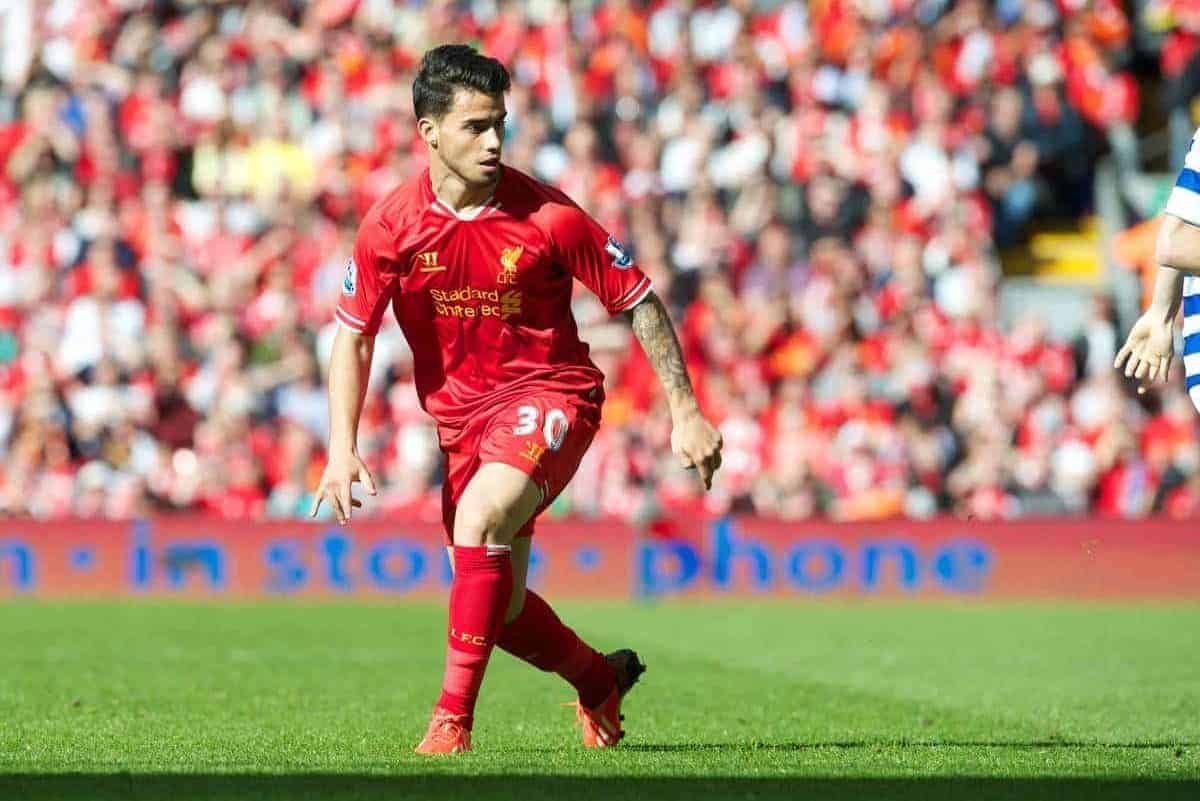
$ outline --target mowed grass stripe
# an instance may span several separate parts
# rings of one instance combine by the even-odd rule
[[[444,610],[438,605],[15,604],[0,610],[0,638],[13,647],[0,649],[0,772],[164,773],[345,773],[350,785],[370,794],[387,784],[355,784],[355,775],[677,777],[680,792],[696,790],[682,779],[802,777],[1068,777],[1196,780],[1197,775],[1195,664],[1197,609],[1161,608],[850,606],[758,604],[564,605],[564,618],[605,648],[630,644],[642,650],[652,668],[629,703],[628,746],[608,753],[585,753],[575,741],[564,683],[500,655],[495,659],[480,706],[476,752],[465,760],[430,763],[408,753],[423,728],[440,680]],[[1059,676],[1100,641],[1111,651],[1096,656],[1076,684]],[[1023,679],[1002,656],[1016,646],[1033,646],[1037,658],[1022,657]],[[1126,705],[1100,714],[1110,696]],[[956,648],[932,651],[929,644],[949,641]],[[530,792],[554,788],[526,779]],[[1174,690],[1158,692],[1148,678]]]
[[[761,614],[776,607],[733,604],[710,609],[704,637],[677,636],[671,642],[672,654],[683,660],[719,660],[724,667],[740,667],[796,681],[811,689],[809,701],[827,709],[830,697],[861,697],[864,708],[894,703],[927,726],[946,718],[978,721],[989,727],[1002,727],[1006,734],[991,741],[1072,740],[1101,744],[1200,743],[1200,607],[1081,605],[834,605],[798,606],[787,612],[791,639],[786,647],[778,645],[779,614]],[[640,607],[633,615],[653,614],[658,625],[683,630],[702,608],[665,603],[649,612]],[[603,629],[605,615],[588,622]]]

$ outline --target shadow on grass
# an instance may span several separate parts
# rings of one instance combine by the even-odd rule
[[[460,776],[431,773],[401,776],[349,774],[244,775],[162,774],[125,774],[0,775],[0,798],[25,801],[136,801],[155,799],[174,801],[214,801],[257,799],[264,801],[378,801],[400,799],[445,799],[479,801],[483,799],[517,799],[521,801],[589,799],[653,801],[660,799],[753,799],[757,801],[807,799],[841,801],[850,799],[936,801],[940,799],[1092,801],[1144,799],[1157,801],[1200,798],[1200,781],[1061,779],[978,779],[962,778],[864,779],[818,779],[581,777],[513,775]]]
[[[1074,741],[1056,739],[1043,740],[1001,741],[900,740],[889,742],[885,740],[859,741],[835,741],[804,743],[674,743],[666,744],[624,743],[620,746],[622,751],[650,753],[667,753],[701,751],[758,751],[791,752],[826,749],[869,749],[880,750],[893,747],[935,748],[952,747],[991,748],[1020,750],[1050,748],[1127,749],[1167,749],[1196,747],[1200,743],[1177,741],[1117,743]]]

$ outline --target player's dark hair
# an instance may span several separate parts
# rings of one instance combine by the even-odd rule
[[[425,52],[413,84],[413,96],[414,110],[418,119],[425,117],[438,119],[445,115],[452,105],[455,90],[459,88],[471,89],[489,95],[501,94],[510,88],[510,76],[504,65],[498,60],[482,55],[469,45],[454,44],[440,46]]]

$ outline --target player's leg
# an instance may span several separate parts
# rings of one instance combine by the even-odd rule
[[[526,587],[527,583],[532,538],[528,536],[517,536],[511,543],[511,556],[513,575],[513,588],[505,614],[504,623],[506,625],[519,616],[523,609],[527,591]]]
[[[443,686],[428,733],[416,751],[423,754],[458,753],[469,749],[474,708],[490,654],[503,625],[513,591],[512,539],[539,506],[543,492],[520,470],[507,464],[485,463],[475,472],[455,505],[453,517],[453,577],[450,596],[447,657]]]
[[[532,536],[518,536],[513,540],[511,553],[513,587],[500,638],[496,643],[501,649],[541,670],[558,674],[575,688],[582,702],[593,706],[602,702],[616,685],[624,693],[635,683],[643,668],[632,651],[622,650],[606,656],[593,648],[562,622],[552,608],[540,595],[526,588]],[[453,568],[453,546],[447,551]]]
[[[614,671],[601,654],[578,637],[576,633],[564,624],[545,600],[537,593],[525,587],[532,534],[532,522],[513,543],[514,587],[506,621],[497,644],[503,650],[541,670],[558,674],[574,687],[582,699],[596,703],[601,701],[611,692],[616,680]],[[516,581],[519,565],[521,574],[520,582]]]
[[[505,617],[505,624],[509,623],[521,613],[525,598],[531,543],[531,537],[516,537],[511,544],[511,558],[513,578],[513,587]],[[447,546],[447,553],[452,572],[454,567],[454,546]]]
[[[528,563],[528,547],[535,523],[532,518],[514,539],[514,589],[508,620],[497,644],[504,650],[541,670],[557,673],[575,688],[582,708],[600,708],[611,696],[619,700],[634,684],[644,669],[633,650],[622,650],[605,656],[580,638],[575,631],[565,625],[546,601],[536,592],[523,590]],[[497,458],[511,458],[515,464],[527,465],[536,483],[544,489],[545,495],[537,512],[547,507],[569,483],[593,438],[599,423],[599,408],[570,397],[549,393],[520,404],[525,419],[556,422],[554,426],[544,422],[545,438],[538,448],[530,448],[528,435],[509,438],[502,433],[488,440]],[[590,744],[614,744],[621,734],[618,727],[606,733],[610,742],[600,743],[594,737],[584,739]],[[619,723],[619,710],[610,710],[612,720]],[[585,735],[590,725],[585,721]]]
[[[595,746],[612,745],[620,736],[619,700],[631,689],[645,669],[634,651],[625,648],[603,656],[563,623],[544,599],[526,586],[532,537],[524,530],[512,542],[513,590],[510,597],[505,626],[496,645],[516,657],[541,670],[558,674],[574,687],[579,696],[581,720],[592,710],[603,711],[616,728],[602,736],[603,724],[583,719],[585,744]],[[454,564],[452,545],[448,550],[452,568]],[[612,735],[607,742],[602,738]]]
[[[556,673],[574,687],[582,704],[591,708],[601,703],[618,687],[622,693],[631,688],[643,669],[633,651],[619,651],[606,657],[590,645],[560,619],[553,609],[537,592],[526,589],[519,613],[504,626],[497,644],[501,649],[543,671]]]
[[[503,628],[497,646],[540,670],[556,673],[573,686],[578,694],[578,718],[582,724],[585,746],[598,747],[614,745],[622,737],[620,705],[622,699],[638,680],[645,669],[634,650],[622,649],[606,655],[600,653],[563,622],[548,603],[536,592],[526,589],[518,601],[517,585],[514,581],[513,599],[510,605],[510,618]],[[514,575],[522,565],[527,569],[530,537],[518,537],[514,542]]]

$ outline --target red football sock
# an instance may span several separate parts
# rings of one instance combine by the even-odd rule
[[[455,714],[472,716],[490,654],[502,628],[513,585],[511,549],[494,546],[462,546],[454,545],[454,574],[450,595],[448,645],[443,687],[438,706]]]
[[[601,654],[579,638],[575,632],[561,621],[550,606],[534,592],[527,590],[523,608],[518,617],[504,626],[497,644],[505,651],[544,671],[558,673],[575,688],[583,705],[592,709],[603,702],[616,686],[616,673]]]

